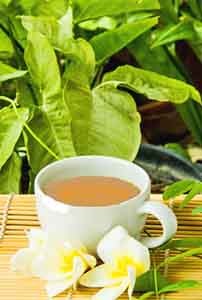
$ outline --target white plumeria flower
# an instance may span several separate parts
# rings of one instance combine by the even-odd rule
[[[28,233],[29,247],[18,251],[13,257],[11,261],[12,269],[25,275],[35,276],[47,281],[46,285],[47,295],[51,298],[73,286],[75,288],[79,279],[87,269],[92,268],[96,265],[96,260],[94,256],[89,255],[84,247],[80,245],[72,246],[69,242],[61,243],[54,239],[46,235],[40,230],[32,230]]]
[[[62,292],[73,286],[76,289],[77,282],[87,269],[92,268],[96,265],[96,260],[94,256],[88,254],[86,248],[82,246],[78,247],[73,247],[70,243],[66,242],[62,244],[55,244],[47,243],[43,250],[40,254],[35,260],[33,267],[33,271],[36,276],[47,281],[46,288],[47,293],[49,297],[53,297]]]
[[[27,248],[21,249],[12,257],[11,262],[11,269],[16,272],[18,272],[26,276],[34,275],[33,272],[33,268],[32,266],[34,261],[36,257],[43,247],[47,237],[43,231],[39,229],[30,229],[32,230],[26,232],[29,244]]]
[[[131,299],[136,280],[136,278],[146,272],[150,269],[150,256],[148,248],[147,248],[139,242],[130,236],[126,230],[120,226],[117,226],[108,233],[99,243],[97,249],[97,253],[104,263],[101,265],[83,275],[79,281],[83,286],[92,287],[104,287],[97,294],[93,296],[92,300],[116,300],[124,291],[128,290],[128,297]]]

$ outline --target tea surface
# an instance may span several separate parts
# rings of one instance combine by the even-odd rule
[[[45,185],[43,189],[45,193],[59,201],[72,205],[77,206],[105,206],[109,205],[116,204],[126,201],[131,198],[134,197],[140,193],[140,189],[134,184],[118,178],[113,177],[97,176],[81,176],[75,178],[58,181],[52,181]]]

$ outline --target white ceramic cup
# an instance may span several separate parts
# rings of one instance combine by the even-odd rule
[[[50,164],[40,171],[35,180],[35,192],[37,200],[37,207],[39,219],[42,227],[47,232],[60,240],[79,241],[85,245],[89,251],[94,253],[99,240],[116,225],[120,225],[127,229],[131,235],[138,239],[149,248],[154,248],[164,243],[168,240],[176,233],[177,227],[176,217],[170,208],[163,204],[151,201],[148,201],[150,197],[150,180],[148,174],[140,167],[131,162],[116,158],[101,156],[79,156],[65,159]],[[54,180],[68,179],[78,176],[105,176],[116,177],[133,183],[139,187],[141,191],[137,196],[123,202],[114,205],[102,206],[75,206],[62,203],[47,195],[43,191],[43,186],[47,183]],[[161,223],[163,228],[163,232],[162,236],[141,238],[141,232],[145,223],[147,214],[153,214]]]

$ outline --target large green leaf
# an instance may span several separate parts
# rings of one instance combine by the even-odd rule
[[[181,81],[166,77],[153,72],[148,71],[136,68],[130,65],[126,66],[119,67],[114,71],[105,75],[104,80],[107,81],[117,81],[117,85],[123,86],[133,90],[138,93],[145,95],[147,98],[160,101],[169,101],[178,104],[183,103],[191,98],[197,102],[201,103],[201,98],[199,92],[192,86]]]
[[[18,70],[14,68],[9,65],[5,64],[0,61],[0,82],[1,82],[12,79],[18,78],[23,76],[28,72],[23,70]]]
[[[158,0],[140,0],[142,1],[136,0],[114,0],[109,3],[109,1],[107,0],[89,0],[87,3],[86,0],[75,0],[75,2],[77,10],[75,11],[76,15],[76,22],[80,22],[89,19],[97,18],[99,17],[113,15],[118,15],[124,13],[133,12],[131,11],[152,10],[159,9],[160,7]]]
[[[36,111],[36,113],[29,125],[38,138],[52,150],[58,158],[62,158],[75,155],[75,153],[71,133],[71,119],[68,108],[64,99],[61,87],[61,81],[59,69],[54,51],[46,37],[37,32],[30,32],[28,36],[28,44],[25,53],[25,59],[32,79],[41,95],[40,107]],[[47,150],[44,147],[29,135],[28,144],[28,149],[30,162],[34,173],[53,158]]]
[[[134,22],[134,23],[125,24],[113,30],[107,31],[96,36],[92,38],[90,42],[94,49],[97,61],[100,62],[111,56],[118,51],[123,48],[132,41],[140,35],[158,23],[158,18],[154,17],[155,18],[151,18]]]
[[[5,108],[0,110],[0,125],[1,123],[0,132],[0,154],[1,152],[0,159],[0,169],[3,166],[11,155],[14,149],[16,143],[20,136],[21,135],[24,123],[28,118],[28,110],[24,108],[20,108],[17,110],[18,114],[17,118],[16,113],[12,108],[7,107]]]
[[[66,102],[70,110],[72,118],[71,126],[74,145],[77,155],[88,154],[88,137],[91,124],[91,119],[93,100],[92,93],[89,88],[85,83],[80,83],[75,80],[67,80],[65,87],[65,91],[64,95],[65,95]]]
[[[132,97],[125,92],[117,90],[112,84],[105,84],[107,85],[99,86],[93,90],[93,102],[89,130],[85,137],[79,139],[78,143],[80,144],[81,154],[93,154],[115,156],[131,160],[134,158],[139,148],[141,138],[140,127],[140,117],[136,109],[136,106]]]
[[[25,50],[25,61],[27,65],[29,72],[33,82],[39,90],[42,95],[43,99],[42,100],[60,93],[61,87],[61,81],[59,69],[54,51],[47,39],[47,38],[38,32],[32,31],[28,33],[28,42],[27,46]]]
[[[5,59],[12,57],[12,56],[14,52],[13,46],[11,41],[5,32],[0,28],[0,59],[4,59],[7,58]]]
[[[13,153],[6,163],[4,165],[0,171],[0,192],[1,194],[18,193],[19,195],[20,191],[20,187],[21,171],[21,159],[16,152],[13,152]]]

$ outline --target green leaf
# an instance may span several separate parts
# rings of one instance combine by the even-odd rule
[[[93,109],[91,123],[91,127],[88,136],[88,147],[87,154],[95,154],[115,156],[130,160],[133,160],[137,153],[141,141],[140,122],[140,116],[136,109],[133,97],[123,91],[118,90],[112,85],[109,83],[98,87],[93,90]]]
[[[180,181],[173,184],[167,187],[164,193],[163,194],[163,199],[166,200],[170,199],[183,194],[191,190],[195,182],[195,181],[190,179],[187,179]]]
[[[87,154],[90,155],[106,155],[119,157],[132,160],[136,154],[139,148],[141,136],[140,129],[140,117],[136,109],[136,106],[132,97],[128,93],[117,90],[112,84],[105,84],[94,89],[91,95],[90,89],[79,88],[71,93],[67,90],[66,100],[70,109],[72,117],[72,131],[75,147],[79,155]]]
[[[111,30],[117,27],[117,25],[118,21],[114,18],[110,17],[100,17],[102,18],[90,20],[84,21],[83,22],[79,24],[79,27],[90,31],[94,31],[101,28],[102,29]]]
[[[161,17],[163,21],[164,22],[169,23],[173,23],[178,21],[178,17],[174,7],[173,0],[159,0],[161,8],[160,13]]]
[[[80,38],[76,40],[70,40],[72,41],[68,43],[68,47],[64,50],[65,56],[67,61],[65,71],[63,75],[63,82],[65,83],[70,80],[75,82],[79,85],[84,85],[88,87],[90,85],[95,72],[95,55],[91,45],[85,40]]]
[[[9,65],[5,64],[0,61],[0,82],[1,82],[12,79],[18,78],[23,76],[28,72],[23,70],[18,70],[14,68]]]
[[[137,292],[148,292],[155,291],[154,272],[154,270],[153,269],[149,270],[149,271],[137,278],[134,291],[135,290]],[[160,290],[171,283],[159,272],[157,272],[156,275],[157,275],[158,287]]]
[[[37,103],[34,102],[36,101],[34,97],[33,92],[30,86],[25,80],[19,79],[16,84],[17,99],[17,103],[22,107],[28,107],[30,108]]]
[[[182,280],[164,287],[159,291],[160,295],[162,293],[174,292],[186,289],[199,287],[202,286],[202,281],[200,282],[201,281],[191,280]]]
[[[149,292],[145,293],[139,297],[138,300],[144,300],[152,298],[150,297],[152,296],[156,293],[153,292]],[[134,298],[134,300],[135,300],[138,298]],[[133,298],[131,299],[133,300]]]
[[[20,136],[21,135],[24,123],[28,118],[28,110],[23,108],[19,108],[17,111],[19,117],[16,116],[16,112],[11,108],[7,107],[0,110],[0,125],[1,123],[0,132],[0,154],[1,152],[0,159],[0,169],[3,166],[11,155],[14,149],[16,143]]]
[[[48,16],[53,16],[57,18],[60,18],[65,15],[66,12],[68,8],[68,1],[64,0],[56,0],[44,1],[38,0],[32,8],[32,14],[37,16],[41,15]]]
[[[202,213],[202,207],[196,207],[198,208],[194,208],[192,211],[193,216],[194,215],[197,214]]]
[[[189,41],[189,43],[190,45],[197,57],[200,61],[201,63],[202,61],[202,22],[196,21],[193,22],[193,27],[195,31],[196,35],[195,39]]]
[[[200,19],[202,19],[202,12],[200,8],[200,1],[196,0],[188,0],[187,3],[189,6],[193,15],[197,18]]]
[[[171,43],[180,40],[193,40],[196,38],[196,34],[193,27],[193,22],[189,20],[185,20],[177,24],[170,24],[163,28],[164,29],[159,29],[155,31],[152,35],[152,41],[153,41],[151,46],[152,48]]]
[[[74,145],[77,155],[88,154],[88,144],[89,132],[91,124],[91,117],[92,113],[93,101],[92,93],[88,85],[83,82],[78,82],[75,78],[73,73],[73,78],[68,80],[65,86],[64,95],[65,99],[70,111],[72,119],[71,125],[72,135]]]
[[[171,240],[162,246],[161,247],[162,250],[169,249],[180,249],[191,248],[195,248],[202,247],[202,238],[198,237],[195,238],[189,237],[188,238]]]
[[[150,32],[146,32],[129,45],[128,46],[129,51],[132,56],[136,59],[138,63],[142,68],[164,75],[174,78],[178,79],[183,80],[183,76],[180,73],[177,67],[170,58],[170,57],[167,51],[162,47],[151,49],[151,34]]]
[[[196,195],[202,193],[202,183],[198,182],[195,182],[192,187],[190,191],[186,196],[180,205],[180,208],[184,208]]]
[[[182,260],[188,257],[190,257],[202,254],[202,246],[201,248],[197,248],[186,251],[182,253],[175,255],[177,256],[172,256],[167,258],[161,263],[158,265],[158,269],[159,268],[167,264],[174,263],[174,262]]]
[[[32,80],[35,84],[41,96],[41,100],[40,107],[36,109],[35,115],[29,124],[30,127],[38,138],[45,144],[55,153],[54,157],[35,139],[32,136],[28,135],[27,147],[28,147],[29,158],[32,170],[35,174],[39,171],[38,170],[49,162],[55,160],[55,156],[61,159],[65,157],[74,156],[75,152],[72,140],[71,129],[71,118],[68,107],[64,99],[63,92],[61,88],[61,81],[59,69],[54,51],[46,37],[37,32],[30,32],[28,36],[28,44],[25,53],[25,58]]]
[[[0,4],[2,4],[8,6],[12,0],[0,0]]]
[[[5,32],[0,28],[0,59],[7,59],[12,57],[14,52],[14,49],[11,41]]]
[[[94,49],[96,57],[97,63],[101,62],[112,55],[117,52],[128,44],[140,35],[158,23],[158,19],[159,18],[155,17],[153,18],[137,21],[133,23],[125,24],[113,30],[107,31],[96,36],[92,38],[90,42]]]
[[[144,95],[148,98],[154,100],[163,101],[161,102],[168,101],[178,104],[183,103],[191,98],[197,102],[201,103],[201,98],[199,92],[192,86],[181,81],[166,77],[153,72],[148,71],[136,68],[132,66],[127,65],[119,67],[114,71],[105,75],[104,81],[117,81],[117,84]]]
[[[9,20],[9,30],[10,30],[12,35],[14,38],[23,49],[26,47],[27,37],[27,33],[23,26],[22,25],[20,19],[16,17],[10,17]]]
[[[44,99],[48,98],[60,93],[61,87],[61,81],[59,69],[54,51],[46,37],[38,32],[31,31],[28,35],[28,42],[27,46],[25,50],[25,61],[27,65],[29,72],[33,82],[43,96]]]
[[[162,47],[151,49],[150,46],[150,34],[146,33],[141,36],[137,39],[133,43],[129,45],[129,50],[131,54],[142,68],[149,70],[154,71],[167,76],[178,79],[186,81],[186,76],[183,70],[179,66],[175,64],[172,58],[166,49]],[[182,118],[191,132],[196,141],[202,146],[202,139],[201,116],[201,110],[199,104],[192,101],[187,101],[187,102],[176,106],[177,111],[179,112]],[[201,52],[201,59],[202,57],[202,50]],[[197,48],[200,49],[200,47]]]
[[[75,1],[77,10],[76,9],[75,14],[76,22],[80,22],[85,20],[92,19],[104,16],[119,15],[123,13],[127,13],[135,11],[155,10],[160,8],[160,6],[158,0],[141,0],[143,1],[136,0],[121,0],[111,1],[110,6],[108,0],[89,0],[87,4],[85,0],[77,0]]]
[[[55,17],[49,16],[37,16],[39,17],[31,16],[21,16],[20,18],[22,22],[23,27],[29,32],[31,31],[35,31],[39,32],[47,37],[50,43],[57,49],[61,51],[63,51],[68,45],[69,39],[73,37],[73,19],[71,6],[67,11],[65,15],[59,20],[58,21]]]
[[[15,193],[19,194],[20,192],[21,169],[21,163],[22,165],[21,159],[16,152],[13,152],[13,154],[11,156],[4,165],[0,171],[0,193],[3,194]]]

